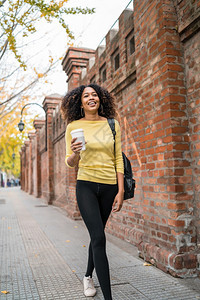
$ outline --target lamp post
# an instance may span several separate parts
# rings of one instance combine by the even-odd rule
[[[36,103],[29,103],[25,105],[24,105],[21,111],[21,118],[19,124],[18,122],[18,127],[21,133],[24,129],[24,125],[25,126],[24,122],[22,120],[22,116],[24,108],[29,105],[36,105],[43,109],[45,111],[44,109],[40,104]],[[46,117],[45,124],[45,150],[47,150],[47,119]]]
[[[12,168],[14,168],[14,162],[15,158],[15,154],[14,151],[12,155],[13,161]]]

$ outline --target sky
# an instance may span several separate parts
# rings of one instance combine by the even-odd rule
[[[131,4],[127,7],[133,9],[133,1],[127,0],[70,0],[68,5],[74,7],[79,6],[84,7],[95,8],[95,14],[91,15],[70,15],[66,16],[66,21],[70,29],[75,35],[74,46],[90,48],[95,50],[98,46],[109,30],[129,3]],[[60,56],[64,55],[67,49],[66,44],[66,37],[65,32],[60,29],[60,26],[55,26],[53,31],[54,38],[51,43],[51,47],[52,51],[56,53]],[[65,93],[67,88],[66,82],[67,76],[62,69],[61,64],[58,68],[53,77],[53,83],[51,86],[51,92],[61,94]]]
[[[127,0],[69,0],[68,7],[95,8],[95,13],[91,15],[67,15],[64,17],[66,25],[68,23],[69,28],[73,33],[75,37],[73,41],[75,47],[81,47],[90,48],[95,50],[99,45],[118,18],[126,7],[133,9],[133,1]],[[38,73],[43,73],[44,66],[48,65],[49,55],[58,58],[64,57],[69,46],[67,45],[68,39],[65,31],[57,21],[53,21],[50,25],[42,22],[38,23],[37,33],[22,41],[27,47],[22,48],[27,59],[36,53],[39,54],[30,60],[31,64],[31,68],[35,68]],[[43,84],[38,87],[33,87],[32,93],[35,97],[34,101],[30,102],[36,102],[42,105],[45,95],[58,94],[62,96],[67,93],[67,76],[62,69],[61,60],[60,60],[56,68],[48,76],[48,83]],[[27,107],[32,115],[39,114],[39,117],[44,117],[43,111],[35,105]]]

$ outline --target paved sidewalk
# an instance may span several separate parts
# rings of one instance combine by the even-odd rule
[[[104,300],[95,275],[94,278],[95,284],[97,287],[97,295],[93,298],[86,298],[83,294],[82,278],[86,267],[88,245],[89,237],[82,221],[74,221],[68,218],[62,210],[56,207],[45,205],[44,201],[33,197],[23,192],[18,188],[7,188],[0,189],[0,299],[50,299],[65,299],[72,300],[87,299]],[[200,280],[196,279],[182,280],[174,278],[151,266],[146,268],[143,261],[137,257],[137,251],[135,247],[108,235],[107,250],[110,263],[113,300],[191,300],[200,299]],[[8,291],[8,294],[3,294],[1,291]]]

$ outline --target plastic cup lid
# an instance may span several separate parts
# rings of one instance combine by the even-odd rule
[[[72,129],[71,134],[74,133],[79,132],[83,132],[83,129],[76,129],[74,130],[73,131]]]

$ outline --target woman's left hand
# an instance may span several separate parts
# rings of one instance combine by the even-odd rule
[[[123,193],[118,192],[118,193],[115,198],[113,204],[112,212],[117,212],[121,210],[123,203],[124,198]]]

